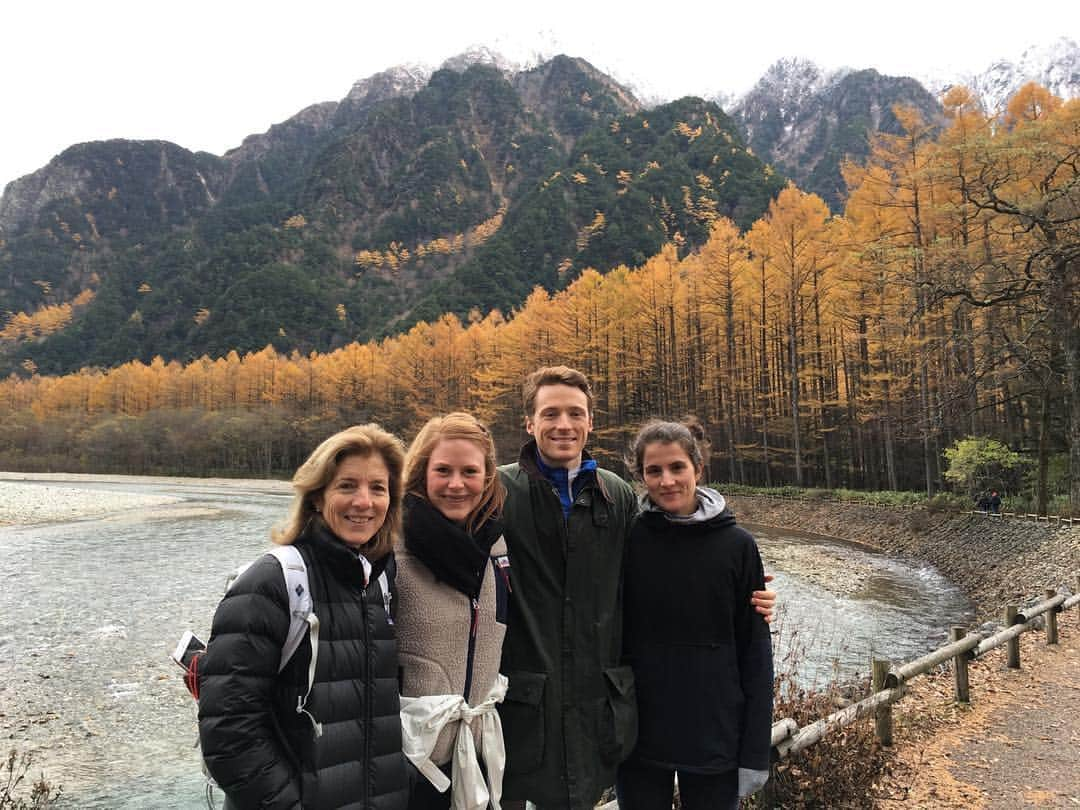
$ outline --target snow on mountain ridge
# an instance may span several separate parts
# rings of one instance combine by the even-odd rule
[[[1060,37],[1050,43],[1028,46],[1015,61],[1005,58],[996,59],[984,71],[945,77],[922,78],[923,84],[938,97],[951,86],[963,85],[972,89],[979,98],[985,110],[991,113],[999,113],[1004,110],[1009,98],[1026,83],[1035,81],[1061,98],[1072,98],[1080,96],[1080,47],[1074,39]]]
[[[445,60],[442,64],[441,68],[462,72],[475,64],[494,67],[506,75],[518,72],[524,68],[521,64],[484,45],[473,45],[461,53]]]

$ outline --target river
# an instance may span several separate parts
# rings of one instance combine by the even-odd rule
[[[42,776],[64,790],[59,807],[92,810],[195,810],[206,805],[197,749],[196,708],[168,655],[181,632],[191,628],[204,637],[229,573],[268,546],[268,530],[287,510],[289,493],[264,487],[139,479],[132,481],[74,483],[77,488],[174,495],[179,502],[97,519],[0,528],[0,734],[10,745],[33,754],[32,777]],[[800,675],[808,685],[867,672],[870,656],[907,660],[943,642],[948,625],[970,621],[970,607],[961,593],[927,565],[890,558],[832,539],[752,526],[783,603],[776,627],[778,669],[797,660]]]

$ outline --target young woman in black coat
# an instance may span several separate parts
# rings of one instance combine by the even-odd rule
[[[737,525],[721,494],[698,485],[704,466],[699,444],[686,424],[653,421],[643,427],[633,443],[630,466],[646,490],[640,501],[641,513],[631,530],[625,574],[625,650],[634,669],[639,712],[639,738],[634,752],[618,771],[617,788],[621,810],[670,810],[676,774],[683,810],[737,808],[739,797],[755,792],[768,777],[773,683],[771,645],[767,622],[751,605],[751,592],[764,589],[764,571],[753,536]]]

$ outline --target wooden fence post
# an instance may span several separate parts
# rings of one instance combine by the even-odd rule
[[[970,702],[970,695],[968,671],[968,653],[961,653],[954,658],[955,688],[956,702],[966,704]],[[958,626],[953,626],[950,632],[950,641],[955,642],[961,640],[966,634],[965,628]]]
[[[884,747],[893,745],[892,709],[890,703],[876,708],[875,713],[875,732],[878,740]],[[886,684],[886,679],[891,666],[890,661],[874,659],[872,663],[872,691],[876,693],[884,689]]]
[[[1045,613],[1046,631],[1046,643],[1049,645],[1058,645],[1058,639],[1057,616],[1057,608],[1051,608]],[[1055,589],[1046,589],[1044,593],[1047,599],[1052,599],[1056,594]]]
[[[1020,644],[1019,635],[1007,641],[1007,667],[1017,669],[1021,668],[1020,655]],[[1007,627],[1015,626],[1018,612],[1018,607],[1014,605],[1010,605],[1005,608],[1004,620]]]

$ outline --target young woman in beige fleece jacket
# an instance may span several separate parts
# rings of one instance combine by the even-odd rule
[[[403,537],[396,550],[399,603],[396,617],[401,678],[403,741],[406,756],[418,770],[409,810],[485,810],[490,805],[498,810],[504,762],[502,731],[495,705],[505,696],[506,679],[498,673],[511,583],[509,563],[500,521],[505,493],[496,471],[494,443],[488,430],[469,414],[457,412],[431,419],[418,433],[407,454],[405,469],[405,513]]]

